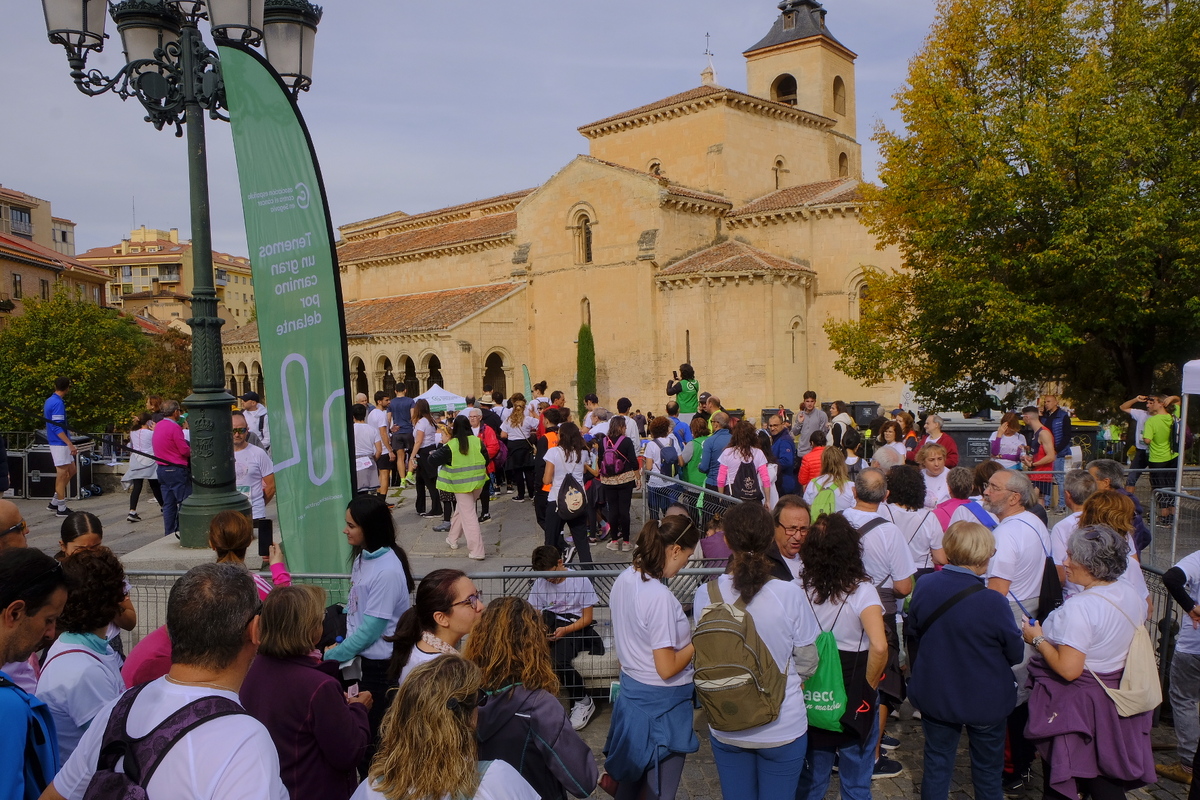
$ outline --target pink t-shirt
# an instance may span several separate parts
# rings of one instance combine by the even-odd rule
[[[158,460],[159,464],[170,464],[180,466],[187,466],[190,454],[190,446],[184,436],[181,426],[172,419],[164,419],[155,425],[152,439],[153,451]]]
[[[130,652],[121,671],[125,683],[128,688],[155,680],[166,675],[169,671],[171,664],[171,643],[165,624],[144,637]]]

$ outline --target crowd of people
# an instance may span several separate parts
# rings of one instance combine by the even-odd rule
[[[341,531],[351,549],[347,602],[333,605],[320,587],[292,584],[280,546],[271,546],[270,579],[246,569],[245,556],[274,488],[259,472],[252,517],[225,511],[209,527],[214,563],[192,568],[170,590],[165,625],[145,636],[125,657],[120,636],[138,623],[121,563],[103,544],[101,521],[84,512],[67,512],[56,558],[24,546],[27,526],[16,505],[0,500],[0,705],[4,710],[0,768],[16,779],[11,797],[73,798],[119,796],[135,783],[155,797],[528,798],[587,797],[599,786],[621,800],[676,797],[687,758],[708,737],[725,797],[822,799],[836,771],[842,798],[870,798],[872,780],[902,774],[887,720],[906,698],[918,712],[924,736],[922,799],[947,798],[961,731],[967,729],[975,797],[993,800],[1028,788],[1032,765],[1041,758],[1044,797],[1114,798],[1156,779],[1148,728],[1161,696],[1144,624],[1152,608],[1138,557],[1148,541],[1123,465],[1102,459],[1057,475],[1058,436],[1071,431],[1055,401],[1022,410],[1026,441],[1013,414],[1002,417],[988,460],[968,469],[936,414],[919,423],[904,413],[861,431],[843,402],[823,412],[810,391],[793,419],[770,415],[763,430],[726,412],[685,363],[669,384],[666,414],[645,419],[645,437],[625,397],[611,415],[593,395],[578,420],[559,392],[498,398],[436,421],[424,400],[382,396],[353,410],[372,448]],[[491,598],[461,569],[436,569],[417,581],[397,531],[387,485],[416,483],[418,514],[443,517],[448,545],[482,561],[486,499],[512,488],[514,502],[531,499],[544,540],[531,554],[535,578],[526,597]],[[631,554],[606,597],[620,670],[601,770],[581,735],[597,705],[574,662],[579,653],[603,654],[607,646],[595,629],[596,588],[588,576],[591,544]],[[1171,698],[1179,729],[1179,780],[1197,756],[1200,647],[1183,633],[1172,669]],[[1163,583],[1200,628],[1200,568],[1193,553],[1166,574]],[[178,406],[166,401],[133,423],[153,427],[153,453],[178,452]],[[671,580],[700,555],[727,563],[725,572],[680,598]],[[638,486],[648,493],[652,516],[633,537],[628,504]],[[240,410],[233,419],[235,453],[252,446],[253,418]],[[701,488],[731,497],[720,515],[694,502]],[[1066,516],[1051,528],[1045,511],[1057,479]],[[173,490],[157,468],[165,509]]]

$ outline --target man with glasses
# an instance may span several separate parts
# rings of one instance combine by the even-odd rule
[[[1051,552],[1049,533],[1039,517],[1027,510],[1033,503],[1033,484],[1025,474],[1014,470],[1001,470],[990,478],[983,491],[983,506],[1000,520],[993,532],[996,550],[989,565],[987,586],[1005,596],[1017,623],[1023,615],[1022,606],[1038,619],[1042,617],[1038,607],[1046,561]],[[1028,663],[1034,651],[1027,646],[1021,663],[1013,667],[1017,685],[1017,705],[1008,720],[1013,770],[1005,773],[1004,786],[1007,793],[1021,791],[1027,786],[1035,749],[1023,734],[1028,720],[1028,702],[1030,691],[1027,687]]]
[[[48,707],[21,686],[9,668],[27,663],[33,653],[49,643],[67,598],[66,582],[60,563],[38,550],[21,547],[0,552],[0,659],[5,665],[0,674],[0,751],[0,774],[8,788],[3,793],[5,797],[36,797],[51,781],[60,766],[56,730]]]
[[[232,434],[235,464],[235,486],[251,503],[253,524],[260,543],[260,553],[264,552],[261,543],[271,543],[273,539],[272,521],[266,516],[266,506],[275,496],[276,488],[272,461],[264,449],[248,442],[248,420],[242,412],[234,412],[232,419]]]
[[[787,581],[798,580],[802,567],[799,556],[799,550],[808,532],[811,520],[809,506],[800,496],[793,494],[783,494],[776,504],[773,513],[776,527],[773,545],[768,550],[767,555],[772,561],[772,577]]]
[[[13,502],[6,500],[0,500],[0,551],[27,547],[27,541],[28,527],[18,506]]]
[[[241,711],[238,693],[258,647],[260,602],[256,585],[244,567],[231,564],[206,564],[192,568],[172,586],[167,605],[167,628],[172,644],[171,668],[167,675],[133,690],[99,711],[73,753],[44,794],[45,800],[81,800],[98,769],[98,759],[109,721],[124,698],[133,698],[122,720],[115,720],[132,737],[143,737],[182,710],[186,724],[164,735],[171,736],[171,745],[143,787],[149,800],[187,800],[212,797],[287,800],[288,794],[281,781],[278,753],[271,736],[261,722]]]

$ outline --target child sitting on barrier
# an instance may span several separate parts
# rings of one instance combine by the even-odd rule
[[[568,577],[571,572],[565,566],[559,550],[552,546],[543,545],[534,549],[532,556],[533,570],[541,572],[563,572],[563,578],[536,578],[528,598],[529,603],[541,613],[546,624],[555,672],[571,703],[570,723],[575,730],[580,730],[587,725],[596,711],[594,702],[587,693],[583,677],[572,665],[572,661],[580,652],[587,651],[593,655],[602,655],[606,652],[603,642],[593,627],[593,608],[599,600],[589,578],[577,576]]]

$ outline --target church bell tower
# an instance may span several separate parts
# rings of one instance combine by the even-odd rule
[[[856,140],[854,53],[833,37],[825,23],[826,10],[818,0],[783,0],[778,6],[781,12],[768,34],[744,53],[747,63],[747,86],[750,94],[797,107],[835,120],[834,130]]]

